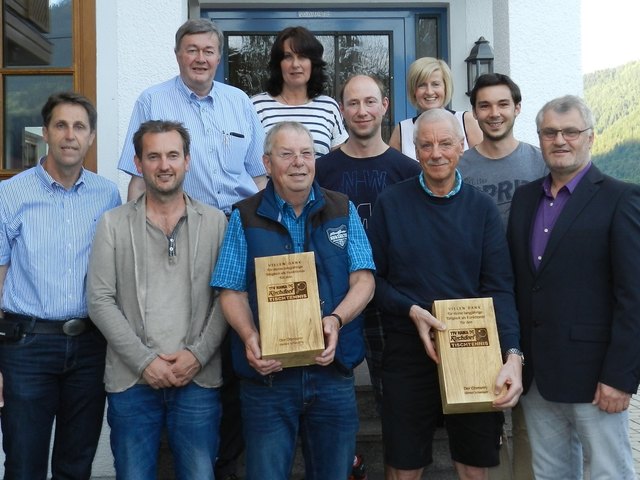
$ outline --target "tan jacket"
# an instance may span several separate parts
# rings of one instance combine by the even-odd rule
[[[105,213],[98,224],[92,247],[87,282],[87,297],[90,317],[108,341],[105,375],[106,391],[111,392],[122,392],[137,383],[146,367],[156,358],[157,353],[147,346],[144,317],[146,265],[144,250],[146,235],[146,218],[145,196]],[[186,194],[191,280],[190,285],[172,285],[167,287],[167,295],[175,288],[189,288],[191,292],[191,320],[185,347],[194,354],[202,366],[194,380],[199,386],[216,387],[222,383],[219,347],[227,329],[227,324],[222,315],[216,293],[209,285],[226,227],[226,217],[221,211],[191,199]]]

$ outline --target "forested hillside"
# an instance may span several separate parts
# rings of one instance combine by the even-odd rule
[[[615,177],[640,184],[640,61],[635,61],[614,69],[608,69],[584,75],[584,96],[594,114],[596,123],[595,129],[596,137],[592,152],[594,162],[605,172]]]

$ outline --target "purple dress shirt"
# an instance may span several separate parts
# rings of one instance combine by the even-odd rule
[[[531,239],[531,251],[534,268],[538,269],[542,261],[545,249],[554,226],[566,204],[577,186],[591,166],[591,161],[578,174],[559,190],[555,198],[553,196],[551,192],[551,173],[545,178],[542,185],[544,193],[540,200],[534,221]]]

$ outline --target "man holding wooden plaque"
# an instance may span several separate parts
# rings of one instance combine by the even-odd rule
[[[350,472],[354,456],[358,419],[352,370],[364,357],[361,312],[373,296],[374,285],[371,249],[355,208],[345,195],[320,188],[315,181],[315,155],[312,136],[302,124],[283,121],[271,129],[266,137],[263,160],[270,179],[265,190],[237,204],[231,216],[219,261],[213,274],[211,285],[221,290],[221,304],[225,317],[233,328],[232,349],[234,368],[241,379],[241,403],[246,449],[246,480],[286,480],[290,477],[298,434],[301,438],[306,463],[305,480],[346,479]],[[285,366],[309,363],[298,350],[293,361],[282,350],[309,342],[311,351],[315,348],[313,321],[314,309],[318,310],[324,342],[323,350],[315,353],[310,366]],[[267,336],[277,352],[271,359],[263,355]],[[309,266],[309,253],[313,252],[314,262]],[[282,309],[271,308],[275,304],[282,304]]]
[[[455,117],[444,109],[434,109],[423,113],[416,121],[414,139],[422,172],[418,177],[391,186],[380,194],[373,212],[369,232],[376,263],[376,304],[382,311],[386,340],[383,358],[383,434],[387,480],[421,478],[423,468],[432,462],[432,439],[442,408],[437,370],[440,358],[434,346],[434,330],[445,331],[446,325],[431,314],[430,310],[435,300],[493,298],[501,350],[506,363],[496,371],[494,384],[490,386],[495,412],[449,414],[445,419],[450,441],[451,455],[460,479],[487,479],[489,467],[499,464],[500,435],[504,418],[500,410],[516,405],[522,389],[521,372],[523,359],[519,347],[519,328],[513,293],[513,278],[506,241],[498,210],[489,196],[462,182],[456,168],[463,151],[464,135]],[[472,348],[492,343],[488,328],[471,326],[460,328],[452,342]],[[468,311],[472,306],[466,305],[466,317],[475,317]],[[473,392],[475,384],[467,387]]]

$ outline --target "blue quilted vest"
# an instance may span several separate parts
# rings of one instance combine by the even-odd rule
[[[322,313],[323,317],[333,312],[349,290],[349,261],[346,238],[338,233],[346,231],[348,236],[349,214],[348,198],[343,194],[322,189],[315,181],[313,185],[315,199],[308,206],[308,213],[306,224],[304,251],[314,251]],[[264,190],[249,198],[234,205],[239,210],[248,250],[246,266],[247,289],[249,302],[257,328],[259,329],[254,260],[257,257],[295,253],[291,236],[282,222],[271,180]],[[334,362],[338,368],[350,371],[364,359],[363,319],[361,315],[341,328]],[[247,363],[244,344],[236,333],[232,331],[232,353],[234,369],[240,377],[259,379],[264,378]]]

